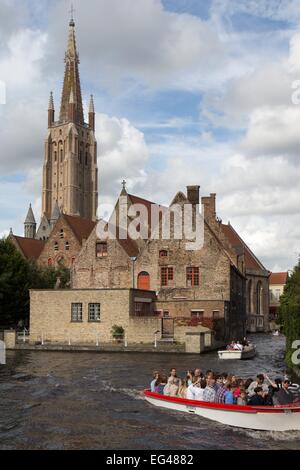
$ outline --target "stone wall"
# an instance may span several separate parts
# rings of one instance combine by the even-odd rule
[[[115,324],[124,328],[128,343],[153,342],[155,331],[160,330],[160,319],[155,317],[145,318],[138,318],[130,317],[131,298],[137,292],[124,289],[104,290],[69,290],[51,291],[31,290],[30,295],[30,343],[40,342],[43,338],[43,342],[50,342],[78,344],[96,344],[97,338],[102,343],[108,343],[113,341],[111,330]],[[88,321],[88,303],[101,303],[101,321],[92,323]],[[83,303],[83,321],[78,323],[71,323],[71,303]],[[144,292],[143,296],[153,297],[153,293]]]

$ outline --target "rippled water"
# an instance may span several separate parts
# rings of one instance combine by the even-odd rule
[[[254,377],[259,372],[267,372],[274,377],[285,372],[283,359],[284,339],[257,334],[253,339],[258,348],[259,355],[252,361],[218,361],[216,352],[200,356],[148,354],[119,354],[28,352],[8,352],[8,366],[0,366],[0,449],[153,449],[300,449],[300,432],[278,433],[248,431],[231,428],[199,417],[153,407],[144,401],[141,391],[148,386],[153,369],[166,370],[175,365],[181,374],[190,368],[212,369],[219,372],[233,372],[244,377]]]

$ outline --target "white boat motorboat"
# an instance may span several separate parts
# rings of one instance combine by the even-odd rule
[[[210,403],[161,395],[145,390],[144,394],[147,401],[155,406],[188,413],[196,415],[227,425],[235,427],[255,430],[272,431],[291,431],[300,430],[300,403],[298,404],[269,407],[257,407],[249,406],[229,405],[214,403]]]
[[[256,354],[256,349],[254,345],[250,345],[243,348],[243,350],[239,350],[231,349],[218,351],[219,360],[220,359],[229,359],[233,360],[250,359],[254,358]]]
[[[276,337],[280,336],[280,334],[278,330],[275,331],[271,334]]]

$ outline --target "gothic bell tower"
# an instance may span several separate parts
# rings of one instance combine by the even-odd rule
[[[79,57],[76,44],[74,19],[70,19],[69,28],[67,50],[65,54],[65,71],[60,110],[59,120],[55,121],[55,111],[53,95],[51,91],[48,109],[48,132],[45,145],[45,157],[43,169],[42,213],[49,221],[54,210],[58,204],[60,212],[68,215],[79,216],[83,218],[95,221],[98,203],[97,143],[95,136],[95,113],[93,95],[90,99],[88,123],[84,119],[79,70]]]

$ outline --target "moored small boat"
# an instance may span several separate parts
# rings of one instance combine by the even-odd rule
[[[270,431],[291,431],[300,430],[300,403],[298,404],[270,407],[256,407],[250,406],[228,405],[216,403],[209,403],[161,395],[145,390],[144,393],[146,400],[153,405],[156,406],[197,415],[230,426],[248,429]]]
[[[243,348],[243,350],[235,350],[231,349],[218,351],[219,360],[220,359],[229,359],[233,360],[250,359],[254,358],[256,354],[256,349],[254,345],[250,345]]]

